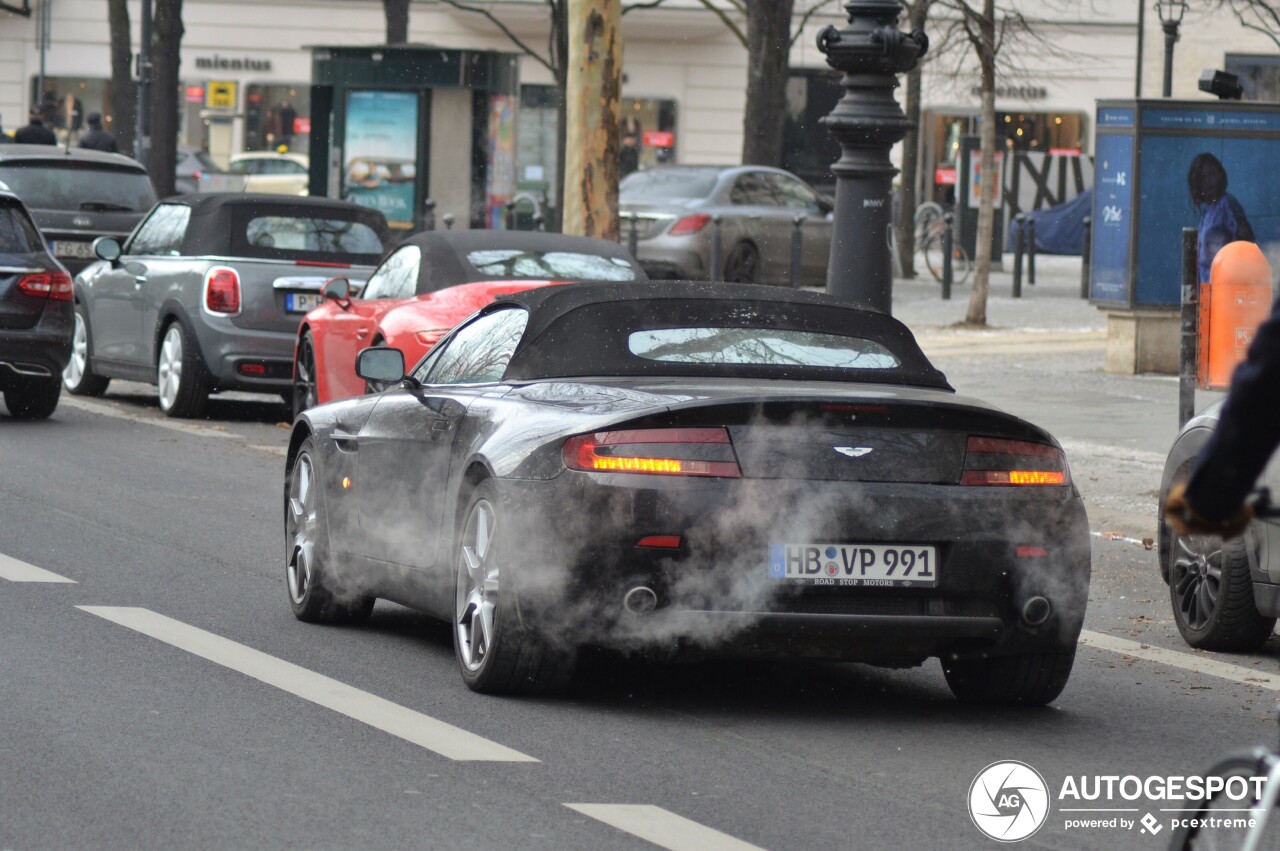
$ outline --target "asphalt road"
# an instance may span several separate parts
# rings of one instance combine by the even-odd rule
[[[1021,760],[1043,773],[1055,801],[1048,822],[1022,845],[1035,848],[1161,848],[1168,838],[1166,801],[1059,801],[1067,775],[1192,775],[1231,749],[1274,740],[1273,702],[1280,685],[1277,643],[1252,656],[1213,656],[1188,650],[1173,631],[1153,552],[1140,543],[1153,525],[1152,476],[1158,484],[1161,432],[1146,441],[1108,428],[1076,402],[1107,381],[1086,368],[1061,386],[1059,407],[980,366],[985,355],[940,341],[935,356],[959,388],[1035,418],[1063,439],[1095,520],[1094,581],[1086,632],[1071,683],[1053,707],[1031,710],[972,708],[953,701],[937,664],[897,671],[833,664],[658,666],[598,659],[563,697],[503,700],[469,693],[456,672],[447,629],[409,610],[381,602],[366,626],[317,628],[291,617],[282,578],[281,492],[286,429],[280,404],[218,399],[207,422],[179,425],[160,417],[143,386],[121,384],[103,400],[66,399],[51,422],[0,420],[0,848],[270,848],[633,849],[990,848],[965,806],[975,774],[996,760]],[[1070,807],[1125,808],[1105,818],[1157,816],[1161,833],[1109,827],[1065,829]],[[1142,423],[1141,393],[1116,385],[1103,410]],[[1177,387],[1152,378],[1147,418]],[[1030,385],[1046,353],[1017,355]]]

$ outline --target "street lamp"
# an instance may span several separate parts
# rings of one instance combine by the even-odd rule
[[[1165,46],[1162,96],[1166,98],[1171,97],[1172,83],[1172,68],[1174,44],[1178,41],[1179,36],[1178,32],[1180,24],[1189,4],[1183,0],[1157,0],[1155,5],[1164,34]]]

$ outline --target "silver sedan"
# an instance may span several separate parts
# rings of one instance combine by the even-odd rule
[[[832,202],[801,180],[785,170],[754,166],[674,166],[655,168],[629,174],[620,185],[621,239],[627,244],[633,220],[636,228],[636,257],[651,278],[712,279],[713,232],[720,228],[719,279],[731,282],[788,284],[793,232],[798,226],[801,236],[800,284],[823,285],[830,251]]]

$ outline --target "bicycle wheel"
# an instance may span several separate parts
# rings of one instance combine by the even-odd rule
[[[956,241],[953,245],[953,283],[961,285],[966,284],[969,280],[973,273],[975,264],[967,251]]]
[[[936,233],[925,235],[924,241],[920,244],[920,251],[924,259],[925,264],[930,273],[937,282],[941,283],[943,279],[943,262],[942,237]]]
[[[1250,823],[1254,822],[1261,832],[1252,847],[1259,849],[1280,848],[1280,813],[1273,807],[1263,821],[1262,814],[1253,809],[1258,802],[1256,785],[1249,778],[1268,775],[1273,757],[1262,748],[1250,754],[1240,754],[1223,760],[1205,774],[1205,778],[1221,778],[1228,784],[1224,790],[1217,792],[1193,811],[1186,811],[1176,814],[1175,830],[1171,837],[1169,848],[1174,851],[1238,851],[1252,839]]]
[[[941,206],[933,202],[925,202],[918,206],[913,216],[915,244],[917,251],[921,251],[924,244],[941,229],[944,211]]]

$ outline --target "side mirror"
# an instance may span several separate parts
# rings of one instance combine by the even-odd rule
[[[114,265],[123,252],[120,243],[114,238],[105,236],[96,238],[92,244],[92,250],[97,257]]]
[[[322,288],[321,293],[324,298],[333,300],[341,303],[349,301],[351,293],[351,288],[350,283],[346,277],[335,277],[326,281]]]
[[[377,346],[363,349],[358,353],[356,361],[356,372],[359,377],[371,382],[383,384],[393,384],[401,381],[405,376],[404,354],[398,349],[382,346]]]

